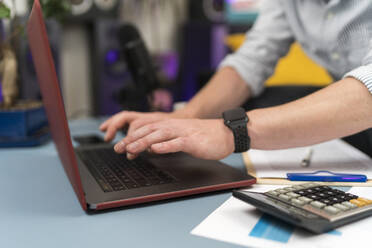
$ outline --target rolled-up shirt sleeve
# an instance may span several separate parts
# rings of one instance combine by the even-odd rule
[[[226,67],[232,67],[250,87],[253,96],[259,95],[262,91],[264,87],[264,83],[273,73],[279,58],[287,54],[290,46],[294,42],[293,34],[288,23],[280,1],[276,0],[266,0],[261,3],[260,14],[252,29],[247,33],[245,42],[243,44],[236,52],[226,57],[221,63],[219,68]]]
[[[370,92],[372,95],[372,39],[370,39],[369,43],[369,47],[367,55],[364,57],[362,65],[345,74],[343,78],[350,77],[354,78],[358,80],[364,84]]]

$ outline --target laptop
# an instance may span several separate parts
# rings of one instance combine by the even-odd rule
[[[178,153],[163,155],[141,154],[138,159],[131,161],[126,159],[125,155],[120,155],[115,153],[112,145],[107,144],[81,147],[74,148],[72,144],[63,102],[52,56],[42,12],[39,0],[35,0],[27,25],[28,37],[31,51],[52,136],[60,159],[65,171],[83,209],[87,211],[94,211],[143,203],[216,191],[249,186],[256,182],[255,178],[218,161],[203,160],[194,158],[184,153]]]

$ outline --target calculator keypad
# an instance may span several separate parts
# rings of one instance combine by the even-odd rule
[[[263,194],[275,199],[278,199],[296,207],[304,209],[308,211],[324,217],[330,219],[335,216],[339,216],[362,208],[368,206],[372,205],[372,200],[359,197],[356,195],[351,194],[338,189],[316,183],[308,183],[287,187],[269,191]]]

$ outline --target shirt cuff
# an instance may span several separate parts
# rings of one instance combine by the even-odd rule
[[[230,67],[234,69],[250,88],[252,96],[257,96],[261,94],[264,88],[264,86],[262,82],[262,78],[257,75],[260,73],[251,73],[255,71],[253,68],[255,67],[255,66],[247,61],[236,57],[233,53],[232,55],[228,55],[219,65],[219,69],[225,67]]]
[[[372,64],[367,65],[361,66],[345,74],[343,78],[350,77],[354,78],[358,80],[364,84],[370,92],[372,95]]]

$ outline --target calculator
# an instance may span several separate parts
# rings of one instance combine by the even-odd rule
[[[302,227],[315,233],[321,233],[329,231],[335,228],[365,217],[372,215],[372,200],[348,193],[339,189],[330,187],[320,183],[306,183],[269,191],[263,193],[251,192],[242,190],[233,192],[233,196],[254,206],[261,211],[276,217],[297,226]]]

